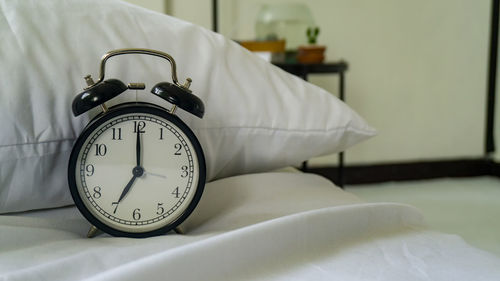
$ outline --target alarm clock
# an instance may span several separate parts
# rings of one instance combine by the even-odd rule
[[[89,75],[85,77],[88,87],[73,99],[72,110],[75,117],[99,106],[102,111],[90,121],[76,141],[71,152],[68,168],[68,179],[70,192],[78,209],[92,225],[88,235],[90,237],[100,230],[114,236],[121,236],[139,238],[160,235],[176,229],[193,211],[201,198],[205,183],[206,174],[205,159],[201,145],[193,132],[174,112],[180,108],[200,118],[204,116],[204,106],[202,101],[189,90],[191,79],[187,78],[183,85],[177,81],[176,66],[173,57],[166,53],[147,49],[121,49],[107,52],[101,59],[99,80],[95,83]],[[172,104],[171,108],[167,109],[155,104],[140,102],[124,103],[108,108],[106,102],[129,89],[141,90],[145,89],[144,83],[130,83],[126,86],[122,81],[115,79],[104,80],[106,61],[111,57],[126,54],[151,55],[165,59],[170,62],[172,73],[172,83],[160,82],[151,89],[152,94]]]

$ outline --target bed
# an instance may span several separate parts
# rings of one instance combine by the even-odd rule
[[[353,195],[342,190],[320,176],[293,172],[270,172],[231,177],[209,183],[199,207],[182,226],[187,231],[184,235],[173,233],[158,237],[145,239],[118,238],[103,234],[91,239],[84,237],[90,225],[78,212],[75,206],[0,216],[1,247],[0,272],[3,280],[275,280],[498,280],[500,273],[500,261],[497,257],[468,245],[458,236],[426,230],[421,213],[411,206],[391,203],[365,203]]]
[[[296,165],[309,158],[341,151],[375,135],[376,131],[351,108],[326,91],[288,74],[257,57],[226,38],[195,25],[117,1],[0,1],[0,80],[0,103],[0,222],[0,276],[2,280],[369,280],[498,280],[500,276],[500,259],[488,253],[467,245],[460,237],[428,230],[420,212],[411,206],[392,203],[366,203],[321,177],[291,169],[275,171],[279,168]],[[110,50],[131,47],[156,49],[170,53],[177,60],[179,78],[193,78],[192,90],[206,103],[206,116],[202,119],[193,118],[181,111],[179,115],[194,131],[204,149],[207,167],[207,182],[202,198],[193,213],[180,225],[184,234],[171,233],[144,239],[113,237],[103,232],[93,238],[85,238],[90,225],[74,206],[67,184],[68,159],[74,140],[97,111],[76,118],[71,114],[70,105],[73,98],[85,85],[82,77],[88,73],[96,74],[99,56]],[[126,81],[136,82],[138,78],[148,86],[169,77],[170,73],[157,61],[141,58],[111,63],[109,73]],[[168,106],[150,95],[130,91],[110,101],[110,105],[133,101],[143,101]]]

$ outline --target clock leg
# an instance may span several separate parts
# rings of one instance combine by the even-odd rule
[[[182,228],[183,227],[179,225],[179,227],[178,225],[175,229],[174,227],[174,231],[178,234],[185,234],[185,230],[186,229]]]
[[[99,230],[99,229],[92,225],[89,230],[87,234],[87,238],[92,238],[96,236]]]

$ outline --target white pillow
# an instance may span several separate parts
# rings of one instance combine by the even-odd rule
[[[73,142],[87,123],[92,114],[73,117],[71,107],[73,97],[85,87],[83,76],[90,73],[97,79],[100,57],[108,51],[120,48],[148,48],[167,52],[176,59],[179,82],[190,76],[193,80],[191,90],[205,102],[205,116],[201,120],[179,109],[178,114],[194,131],[201,143],[206,156],[208,180],[238,174],[262,171],[298,163],[312,157],[340,151],[373,135],[374,131],[354,111],[327,92],[280,70],[222,36],[192,24],[122,2],[97,0],[85,1],[72,0],[18,1],[0,0],[0,129],[0,213],[61,206],[73,203],[67,188],[67,163]],[[168,107],[166,103],[148,92],[156,82],[171,81],[170,66],[166,61],[154,57],[130,55],[110,59],[106,66],[106,78],[117,78],[125,82],[146,82],[147,90],[140,93],[131,90],[111,101],[109,105],[132,100],[150,101]]]

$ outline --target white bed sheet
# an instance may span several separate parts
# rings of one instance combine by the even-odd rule
[[[460,237],[426,230],[420,213],[411,206],[387,203],[365,203],[351,194],[343,191],[319,176],[295,173],[266,173],[233,177],[207,184],[205,193],[199,206],[183,227],[188,233],[184,235],[173,234],[145,239],[114,238],[104,234],[91,239],[84,238],[89,225],[74,207],[0,216],[0,280],[393,280],[500,280],[500,258],[467,245]]]

